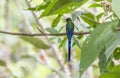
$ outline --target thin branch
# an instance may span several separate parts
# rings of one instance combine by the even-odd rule
[[[16,35],[27,36],[62,36],[66,35],[66,33],[62,33],[56,34],[58,33],[54,34],[47,33],[43,34],[35,33],[36,34],[26,33],[18,33],[14,32],[13,34],[13,32],[9,32],[3,31],[0,30],[0,33],[12,35]],[[72,34],[77,35],[91,34],[89,33],[91,32],[75,32]]]
[[[65,33],[54,33],[56,34],[46,33],[42,34],[38,33],[33,34],[29,33],[22,33],[12,32],[8,32],[0,30],[0,33],[12,35],[16,35],[27,36],[63,36],[67,34]],[[83,35],[90,34],[90,30],[89,32],[75,32],[72,34],[77,35]],[[114,30],[119,31],[120,29],[120,27],[119,27]]]
[[[27,19],[23,9],[22,8],[22,7],[19,1],[17,0],[15,0],[15,2],[22,17],[24,21],[25,25],[24,27],[21,27],[21,31],[23,28],[28,28],[26,29],[30,31],[29,32],[33,33],[33,31],[34,33],[33,28],[30,23],[28,19]],[[24,31],[24,30],[23,29],[23,31]]]
[[[42,34],[38,33],[33,34],[29,33],[21,33],[11,32],[1,31],[0,29],[0,33],[12,35],[16,35],[27,36],[63,36],[67,34],[65,33],[54,33],[56,34],[46,33]],[[72,34],[77,35],[83,35],[90,34],[90,30],[89,32],[75,32]],[[116,28],[116,31],[119,31],[120,29],[120,27]]]
[[[5,30],[9,30],[10,28],[9,21],[10,23],[9,18],[9,0],[6,0],[5,3],[5,16],[4,14],[5,22]]]
[[[36,22],[40,28],[40,32],[44,34],[45,35],[44,33],[46,32],[43,30],[45,30],[41,24],[40,22],[39,24],[39,20],[38,20],[36,15],[32,10],[31,12],[32,14],[35,19]],[[31,5],[28,0],[25,0],[25,1],[29,8],[31,8]]]
[[[53,71],[57,73],[61,76],[63,77],[64,75],[63,71],[62,73],[59,69],[57,69],[54,67],[44,63],[44,61],[43,63],[39,57],[39,55],[36,55],[36,60],[41,64],[47,67]]]

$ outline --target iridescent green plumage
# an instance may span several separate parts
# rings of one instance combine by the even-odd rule
[[[67,18],[66,21],[67,22],[66,26],[66,30],[68,41],[68,61],[70,61],[71,51],[71,41],[74,29],[74,24],[72,22],[71,18]]]

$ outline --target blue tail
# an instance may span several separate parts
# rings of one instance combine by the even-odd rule
[[[71,39],[69,39],[68,42],[68,61],[70,61],[71,51]]]

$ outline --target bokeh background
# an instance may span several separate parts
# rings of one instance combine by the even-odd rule
[[[73,62],[68,63],[67,60],[67,39],[66,35],[56,36],[34,36],[36,37],[31,36],[27,36],[17,35],[17,33],[25,33],[30,34],[41,33],[40,29],[41,30],[46,33],[53,33],[51,34],[60,33],[65,33],[65,24],[66,26],[65,18],[70,16],[70,14],[67,14],[60,18],[59,17],[60,20],[58,24],[53,20],[58,16],[54,15],[48,16],[41,18],[39,18],[41,13],[44,11],[42,10],[38,11],[37,8],[35,12],[35,8],[31,8],[31,7],[35,7],[38,5],[44,4],[44,2],[49,1],[51,0],[4,0],[0,0],[0,32],[3,31],[9,32],[16,33],[16,35],[11,35],[0,33],[0,78],[79,78],[79,65],[80,59],[81,47],[84,41],[88,35],[84,35],[74,36],[72,41],[72,50],[71,61]],[[93,15],[96,16],[100,13],[101,13],[98,17],[97,23],[98,22],[103,22],[102,13],[104,11],[102,8],[96,9],[92,8],[88,9],[85,8],[89,7],[93,2],[94,4],[94,0],[89,0],[87,3],[82,6],[82,8],[78,8],[77,11],[86,10],[91,12],[90,17],[88,14],[88,18],[90,18],[90,20],[93,20]],[[74,22],[78,25],[75,29],[76,33],[78,31],[88,31],[88,32],[94,29],[94,27],[94,23],[90,22],[89,21],[89,20],[86,20],[86,22],[82,20],[78,22],[77,23],[78,19]],[[97,59],[89,68],[85,73],[83,77],[84,78],[98,78],[99,74],[99,71],[97,63],[99,63]],[[86,23],[90,23],[93,27],[91,27]],[[85,19],[84,16],[83,19]],[[54,25],[55,23],[56,27]]]

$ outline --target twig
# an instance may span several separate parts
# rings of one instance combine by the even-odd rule
[[[6,0],[5,3],[5,16],[4,14],[5,22],[5,30],[9,30],[10,28],[9,21],[10,23],[9,18],[9,0]]]
[[[42,34],[38,33],[33,34],[29,33],[23,33],[11,32],[1,31],[0,29],[0,33],[12,35],[16,35],[27,36],[63,36],[67,34],[65,33],[54,33],[56,34],[46,33]],[[72,34],[77,35],[83,35],[90,34],[90,30],[89,32],[75,32]],[[120,27],[119,27],[114,30],[119,31],[120,29]]]
[[[66,33],[62,33],[56,34],[58,33],[54,34],[47,33],[43,34],[35,33],[36,34],[26,33],[21,33],[11,32],[1,31],[0,29],[0,33],[12,35],[16,35],[27,36],[62,36],[66,35]],[[72,34],[77,35],[91,34],[89,33],[91,32],[75,32]]]
[[[39,22],[36,15],[32,10],[31,12],[32,14],[35,19],[36,22],[40,28],[40,31],[43,35],[45,32],[43,26],[42,26],[40,22],[39,24]],[[28,5],[29,8],[31,8],[31,5],[30,5],[28,0],[25,0],[27,5]]]
[[[33,31],[33,27],[31,25],[29,21],[26,17],[23,10],[21,5],[19,1],[17,0],[15,0],[15,2],[22,17],[24,21],[26,26],[22,27],[22,29],[26,27],[28,29],[26,30],[30,30],[28,31],[32,33],[35,31]]]
[[[39,55],[36,55],[36,60],[41,64],[47,67],[53,71],[57,73],[61,76],[63,77],[64,75],[65,74],[58,69],[54,68],[54,67],[44,63],[44,61],[43,63],[39,57]]]

